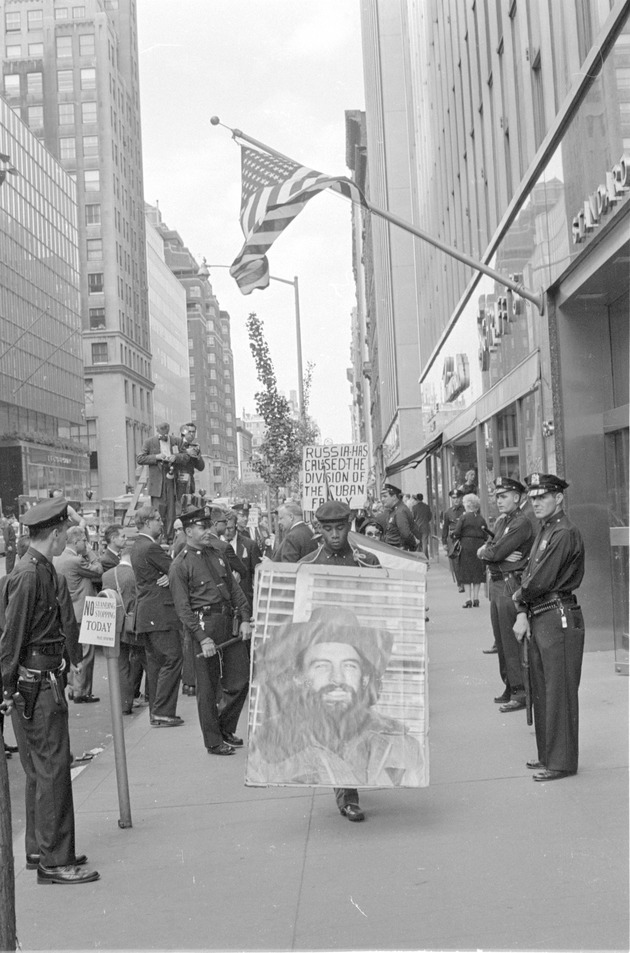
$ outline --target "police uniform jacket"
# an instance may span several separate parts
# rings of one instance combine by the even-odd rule
[[[16,564],[6,583],[3,594],[4,627],[0,640],[0,664],[4,691],[12,695],[16,690],[19,664],[26,664],[28,650],[48,646],[52,643],[65,642],[64,628],[68,628],[71,619],[74,627],[68,638],[68,646],[72,663],[78,663],[82,657],[81,648],[76,640],[76,624],[65,585],[59,579],[52,563],[35,549],[31,548]]]
[[[572,593],[581,583],[584,573],[584,546],[580,532],[562,510],[543,523],[532,547],[528,565],[524,572],[521,583],[521,587],[514,597],[520,610],[531,607],[557,595],[563,596]]]
[[[490,563],[490,574],[493,579],[497,579],[508,573],[521,573],[527,564],[535,535],[530,521],[522,510],[518,509],[512,513],[501,515],[494,526],[494,538],[485,544],[483,550],[482,561]],[[516,562],[506,562],[507,556],[517,551],[521,552],[523,556]]]
[[[198,548],[187,545],[178,555],[172,564],[169,574],[170,587],[179,617],[186,628],[199,643],[209,636],[201,626],[198,613],[202,608],[210,606],[220,607],[224,605],[240,611],[243,619],[249,620],[251,613],[251,606],[234,578],[226,558],[213,546]]]
[[[389,511],[385,532],[384,541],[390,545],[412,551],[417,548],[417,542],[414,530],[415,530],[414,520],[411,512],[407,506],[400,500],[393,509]]]
[[[169,631],[182,628],[176,611],[172,593],[169,586],[157,586],[157,580],[163,575],[168,575],[172,561],[156,541],[147,535],[140,533],[136,538],[131,551],[131,561],[136,579],[137,592],[136,633],[150,633],[154,631]]]
[[[443,545],[447,545],[449,534],[452,528],[463,514],[465,511],[462,503],[460,502],[448,508],[444,514],[441,537]]]

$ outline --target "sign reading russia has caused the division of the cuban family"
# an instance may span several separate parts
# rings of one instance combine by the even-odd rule
[[[303,447],[302,487],[302,508],[307,511],[314,511],[328,499],[344,501],[352,508],[360,508],[365,505],[367,490],[368,466],[368,446],[364,443],[351,444],[312,445]]]

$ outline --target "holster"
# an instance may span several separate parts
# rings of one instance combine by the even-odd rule
[[[21,695],[24,701],[24,707],[22,715],[25,720],[31,720],[41,688],[41,679],[28,679],[20,677],[17,682],[17,693]]]
[[[513,596],[516,591],[520,588],[522,576],[522,571],[511,571],[502,575],[506,586],[506,590],[509,596]]]

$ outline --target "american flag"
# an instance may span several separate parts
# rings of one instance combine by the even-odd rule
[[[246,241],[229,270],[244,295],[269,285],[269,267],[266,253],[278,236],[301,211],[310,198],[328,187],[352,200],[366,205],[365,199],[357,185],[348,178],[325,175],[280,156],[260,152],[242,145],[242,182],[241,225]]]

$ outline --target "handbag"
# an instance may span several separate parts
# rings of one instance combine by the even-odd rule
[[[449,548],[447,553],[448,559],[453,559],[458,558],[461,554],[461,541],[458,539],[453,539],[449,538]]]

